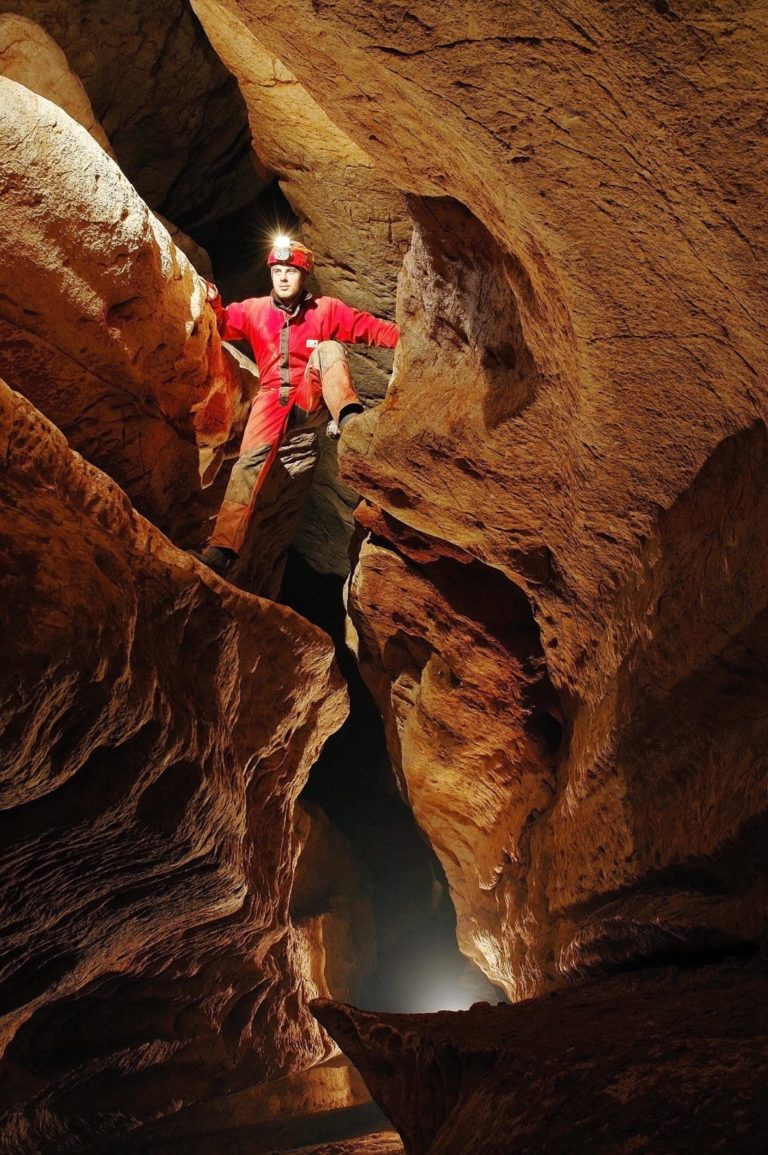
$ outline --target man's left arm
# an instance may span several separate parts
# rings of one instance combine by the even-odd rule
[[[331,338],[348,343],[361,343],[388,348],[394,348],[398,342],[400,334],[398,324],[380,319],[371,314],[357,310],[334,298],[331,307]]]

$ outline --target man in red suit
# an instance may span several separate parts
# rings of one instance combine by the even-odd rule
[[[332,297],[315,297],[304,287],[315,257],[301,242],[279,236],[268,257],[273,285],[271,295],[223,306],[217,288],[209,284],[209,300],[216,313],[219,330],[224,340],[245,340],[250,344],[259,370],[260,385],[252,405],[240,449],[210,541],[200,557],[213,569],[224,577],[241,550],[258,494],[273,462],[278,458],[291,476],[313,468],[319,455],[320,439],[330,417],[340,430],[362,410],[349,370],[343,342],[394,348],[399,338],[398,325],[357,310]]]

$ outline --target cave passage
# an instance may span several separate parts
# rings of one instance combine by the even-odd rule
[[[375,969],[364,979],[358,1003],[362,1008],[404,1012],[426,1012],[463,1009],[478,1001],[499,1002],[507,999],[457,947],[455,914],[442,866],[417,827],[411,811],[398,795],[387,753],[382,720],[352,656],[344,644],[343,582],[340,577],[316,573],[295,550],[290,551],[280,600],[326,631],[335,642],[337,659],[350,691],[350,715],[342,728],[326,743],[302,796],[320,806],[334,824],[343,832],[370,874],[377,944]]]
[[[291,548],[279,599],[325,630],[333,638],[339,664],[350,691],[350,715],[342,729],[328,741],[304,791],[304,800],[319,805],[334,826],[345,835],[370,878],[372,911],[377,935],[374,970],[362,980],[357,1001],[364,1008],[392,1011],[428,1012],[444,1009],[461,1009],[479,1001],[500,1001],[506,998],[457,947],[455,913],[442,867],[397,790],[388,757],[382,719],[344,642],[343,578],[317,572]],[[275,232],[300,233],[300,222],[275,177],[247,207],[196,232],[194,239],[212,254],[216,282],[227,300],[267,294],[272,286],[264,255]]]

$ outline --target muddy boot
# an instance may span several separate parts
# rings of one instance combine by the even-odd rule
[[[358,403],[353,403],[345,406],[339,415],[338,426],[340,433],[351,423],[364,412],[364,407]]]
[[[224,547],[208,546],[202,552],[190,551],[192,555],[220,576],[225,579],[228,572],[238,555],[235,551]]]

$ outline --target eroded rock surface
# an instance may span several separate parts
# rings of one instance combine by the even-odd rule
[[[311,243],[337,263],[331,291],[350,298],[358,229],[373,229],[376,309],[392,289],[402,217],[395,228],[385,194],[358,218],[346,211],[350,189],[355,198],[388,179],[415,228],[402,278],[397,378],[383,405],[346,437],[346,480],[366,496],[350,599],[362,669],[376,693],[403,792],[442,859],[458,908],[462,944],[514,998],[632,961],[737,949],[748,953],[765,929],[767,550],[763,62],[766,12],[758,4],[207,2]],[[308,954],[327,943],[343,965],[346,941],[311,906],[323,887],[306,889],[303,934],[288,930],[292,793],[323,733],[339,720],[326,646],[283,611],[272,611],[223,587],[141,522],[103,478],[67,454],[62,439],[15,400],[3,537],[6,627],[17,641],[18,666],[7,672],[8,821],[5,1101],[9,1150],[53,1151],[97,1137],[131,1146],[135,1128],[182,1105],[203,1104],[200,1115],[167,1123],[168,1150],[207,1117],[216,1129],[236,1095],[244,1119],[261,1109],[250,1087],[273,1076],[289,1077],[328,1050],[308,1024],[301,994],[319,972]],[[495,1153],[529,1108],[535,1150],[562,1151],[571,1138],[537,1105],[551,1096],[591,1152],[630,1109],[634,1131],[621,1149],[706,1150],[713,1141],[763,1150],[766,1138],[740,1097],[766,1078],[763,982],[744,968],[684,977],[617,980],[515,1009],[425,1023],[335,1013],[334,1030],[365,1067],[410,1143],[409,1151]],[[196,486],[192,414],[220,370],[199,283],[86,136],[63,149],[58,165],[40,165],[55,136],[74,130],[44,103],[14,96],[2,129],[25,163],[3,168],[3,371],[165,526]],[[239,206],[269,174],[254,180],[243,119],[232,115],[232,85],[213,61],[186,7],[32,0],[15,8],[38,20],[64,49],[121,161],[152,205],[186,227]],[[198,425],[214,445],[234,413],[225,373]],[[566,1051],[543,1052],[550,1038],[546,1008],[573,1014]],[[286,106],[314,129],[295,147],[276,139]],[[84,182],[108,172],[104,202]],[[311,695],[327,687],[331,723]],[[169,349],[153,327],[174,320]],[[589,1042],[595,1019],[616,1030]]]
[[[240,385],[222,348],[201,280],[114,163],[81,127],[54,105],[11,80],[0,77],[0,178],[4,191],[0,238],[5,256],[0,273],[0,372],[60,428],[82,454],[115,478],[143,512],[167,530],[189,517],[188,504],[200,490],[198,441],[213,444],[227,435]]]
[[[60,107],[89,132],[105,152],[113,155],[107,136],[94,114],[89,98],[80,80],[72,71],[64,53],[52,38],[34,21],[12,13],[0,14],[0,74],[36,92]]]
[[[398,1127],[407,1155],[539,1155],[646,1152],[674,1153],[736,1151],[757,1155],[768,1143],[768,1124],[762,1094],[768,1072],[768,1020],[765,1013],[766,971],[723,967],[619,976],[513,1006],[474,1005],[469,1011],[431,1015],[378,1015],[320,1000],[312,1009],[358,1065],[374,1095]]]
[[[727,3],[686,7],[584,3],[536,7],[384,3],[373,12],[358,3],[302,4],[259,12],[259,37],[410,199],[416,231],[400,288],[397,375],[383,405],[350,433],[343,469],[348,482],[382,512],[360,550],[352,597],[364,667],[388,722],[391,750],[414,808],[439,851],[458,901],[462,940],[516,998],[620,959],[755,940],[764,917],[765,870],[756,847],[765,836],[764,713],[761,708],[768,578],[763,524],[766,393],[764,184],[766,160],[757,108],[768,28],[762,8],[737,13]],[[481,663],[497,649],[487,613],[498,588],[512,607],[522,590],[532,616],[504,611],[514,631],[505,694]],[[464,718],[474,699],[483,728],[455,734],[455,704]],[[492,633],[473,656],[454,643],[470,634]],[[391,652],[392,628],[405,635],[400,659]],[[546,690],[543,709],[528,699],[534,683]]]
[[[305,1008],[301,940],[289,927],[288,902],[294,866],[293,805],[322,742],[343,720],[346,700],[326,636],[290,611],[237,592],[174,547],[139,515],[114,483],[69,449],[63,435],[4,383],[0,389],[1,635],[2,788],[2,1047],[5,1074],[0,1132],[4,1151],[39,1153],[110,1146],[153,1117],[307,1067],[330,1051]]]
[[[180,0],[126,0],[118,6],[111,0],[89,0],[89,4],[73,4],[66,0],[0,0],[0,12],[24,16],[42,27],[65,54],[73,73],[79,78],[125,172],[148,205],[185,230],[248,203],[264,184],[264,176],[254,170],[245,110],[235,82],[217,58],[189,7]]]

